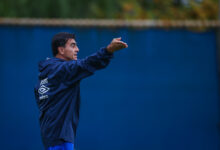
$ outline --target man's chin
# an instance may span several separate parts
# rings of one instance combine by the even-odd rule
[[[73,57],[73,60],[77,60],[77,57]]]

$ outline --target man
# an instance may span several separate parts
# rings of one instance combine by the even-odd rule
[[[54,57],[40,62],[39,65],[39,80],[35,87],[35,95],[37,103],[39,108],[40,114],[39,118],[41,131],[42,140],[46,150],[74,150],[74,140],[76,133],[77,126],[79,118],[80,92],[80,81],[85,78],[93,74],[97,70],[104,68],[108,65],[110,60],[113,56],[113,53],[118,50],[129,47],[129,46],[120,39],[122,38],[117,38],[113,39],[111,43],[105,48],[100,49],[99,51],[92,55],[84,59],[80,60],[77,59],[77,55],[79,51],[75,38],[74,34],[66,33],[67,32],[62,32],[55,35],[52,40],[52,49]]]

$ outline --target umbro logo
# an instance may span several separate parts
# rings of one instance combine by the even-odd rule
[[[42,84],[38,90],[38,93],[42,95],[49,91],[50,88],[47,87],[43,85]]]
[[[48,78],[44,78],[46,79],[41,80],[40,84],[40,88],[38,89],[38,93],[42,95],[39,97],[39,101],[40,100],[48,99],[50,97],[47,95],[43,95],[46,93],[51,89],[47,87],[44,85],[48,83]]]

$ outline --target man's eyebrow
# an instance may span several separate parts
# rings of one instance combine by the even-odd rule
[[[72,42],[71,44],[78,44],[76,42]]]

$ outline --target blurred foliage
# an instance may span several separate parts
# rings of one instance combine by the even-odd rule
[[[189,0],[189,3],[187,5],[183,5],[177,2],[179,0],[79,0],[17,0],[0,0],[0,17],[22,17],[45,18],[96,18],[119,19],[168,19],[181,20],[190,19],[213,20],[218,18],[218,0],[203,0],[200,2],[193,0]]]

